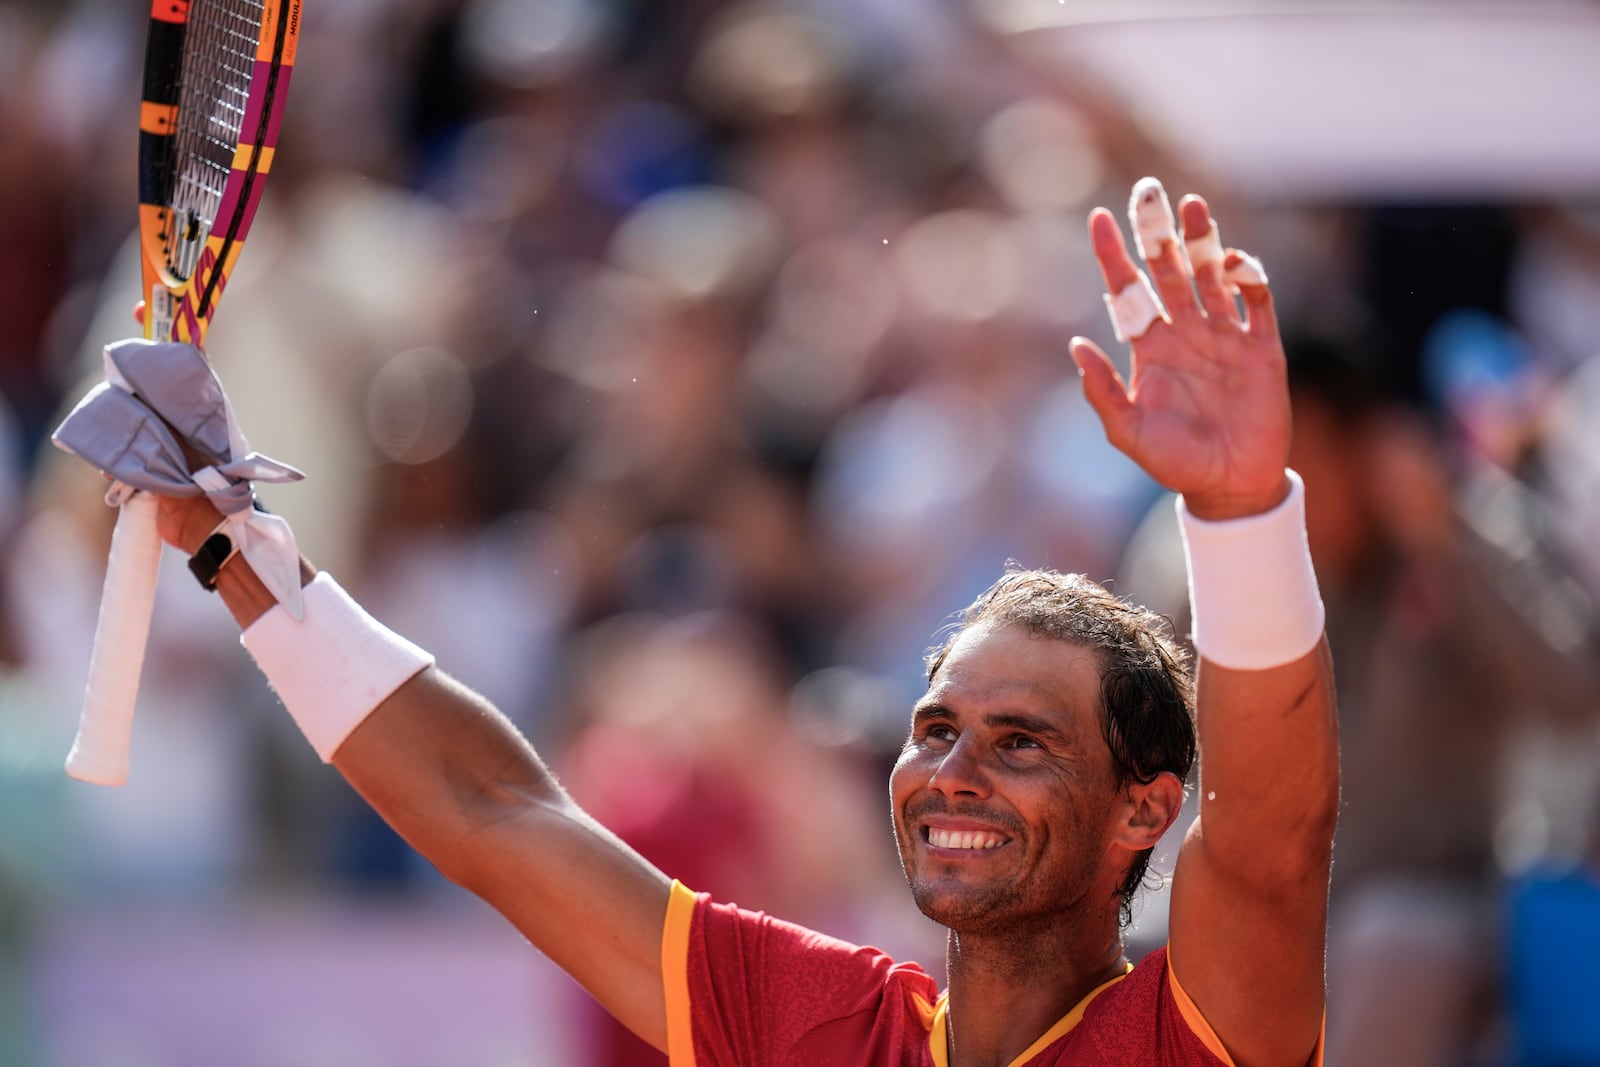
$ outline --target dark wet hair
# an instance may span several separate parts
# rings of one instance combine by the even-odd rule
[[[1194,712],[1194,686],[1189,654],[1172,637],[1170,620],[1122,599],[1083,575],[1024,569],[1011,563],[1003,576],[962,612],[950,626],[942,644],[927,654],[927,672],[930,682],[960,635],[976,625],[993,622],[1022,625],[1033,635],[1069,642],[1095,650],[1101,659],[1100,729],[1110,752],[1117,788],[1148,783],[1165,771],[1185,780],[1196,759],[1197,745]],[[1117,892],[1122,926],[1131,923],[1133,898],[1146,876],[1153,849],[1145,849],[1136,856]]]

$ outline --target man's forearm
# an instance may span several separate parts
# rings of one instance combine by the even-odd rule
[[[1271,881],[1325,870],[1337,805],[1337,742],[1331,662],[1323,633],[1324,611],[1305,535],[1303,485],[1291,472],[1285,498],[1264,512],[1220,521],[1200,519],[1184,500],[1180,512],[1190,573],[1194,642],[1200,658],[1197,691],[1201,769],[1201,812],[1205,821],[1206,845],[1237,872]]]
[[[1299,661],[1263,671],[1237,671],[1201,660],[1198,677],[1198,728],[1201,752],[1199,798],[1207,848],[1236,874],[1265,887],[1306,878],[1325,884],[1337,812],[1339,781],[1337,730],[1331,658],[1324,640]]]
[[[290,709],[314,743],[390,826],[448,877],[486,900],[516,925],[529,940],[588,989],[616,1017],[650,1043],[664,1047],[666,1037],[659,946],[671,881],[571,801],[532,746],[489,702],[432,665],[412,674],[353,722],[341,712],[336,744],[318,729],[316,688],[310,688],[310,707]],[[220,573],[217,588],[242,628],[287,625],[284,617],[264,618],[277,605],[243,560],[237,558]],[[307,660],[323,655],[322,642],[313,635],[301,637]],[[307,703],[307,688],[275,682],[280,690],[299,689],[298,703]],[[303,562],[302,577],[308,586],[318,572]],[[325,638],[336,646],[344,635],[330,631]],[[307,596],[308,610],[320,602]]]
[[[508,720],[473,692],[430,667],[416,674],[371,709],[332,753],[331,762],[401,835],[454,880],[469,879],[474,828],[495,821],[496,794],[514,790],[520,800],[564,801],[564,796],[538,755]],[[237,556],[219,571],[216,590],[242,630],[247,631],[278,605],[243,557]],[[301,583],[307,587],[320,572],[302,556]]]

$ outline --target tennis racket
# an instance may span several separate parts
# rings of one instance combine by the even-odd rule
[[[154,0],[150,17],[139,119],[139,221],[145,337],[201,344],[243,246],[273,159],[300,26],[301,0]],[[69,776],[102,785],[125,784],[133,719],[161,552],[154,498],[114,485],[112,499],[120,499],[78,732],[65,764]]]

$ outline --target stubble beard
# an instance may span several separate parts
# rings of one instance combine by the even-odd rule
[[[1041,924],[1048,924],[1051,916],[1059,916],[1078,909],[1090,892],[1088,877],[1057,881],[1050,886],[1030,885],[1020,880],[1000,881],[983,884],[941,884],[941,880],[910,876],[908,880],[914,901],[926,917],[957,934],[1002,934],[1013,929],[1037,932]]]
[[[920,911],[931,920],[954,931],[990,928],[1001,924],[1022,910],[1024,902],[1021,885],[1015,881],[997,884],[956,886],[931,884],[929,880],[914,875],[908,878],[912,895]]]
[[[1011,930],[1037,933],[1041,923],[1078,908],[1089,894],[1094,880],[1083,856],[1078,857],[1073,870],[1060,872],[1045,885],[1039,870],[1031,870],[1009,877],[996,877],[981,881],[936,873],[940,864],[924,855],[918,868],[915,841],[898,840],[902,869],[916,905],[925,916],[956,934],[1002,935]]]

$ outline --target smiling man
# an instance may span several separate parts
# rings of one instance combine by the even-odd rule
[[[318,752],[444,874],[485,898],[630,1028],[685,1067],[936,1065],[943,1067],[1182,1064],[1296,1067],[1319,1061],[1327,889],[1337,797],[1336,728],[1320,601],[1305,545],[1301,485],[1285,467],[1290,431],[1284,362],[1264,273],[1253,259],[1223,247],[1203,201],[1184,201],[1182,237],[1159,183],[1137,185],[1130,210],[1149,277],[1134,263],[1110,214],[1096,210],[1089,225],[1118,335],[1133,342],[1133,377],[1125,383],[1099,348],[1079,339],[1071,349],[1110,440],[1182,498],[1199,666],[1195,679],[1161,621],[1081,577],[1045,571],[1010,572],[972,606],[929,664],[929,683],[892,778],[892,817],[902,861],[917,906],[949,929],[946,993],[919,967],[693,893],[644,861],[573,803],[524,739],[492,706],[433,667],[431,657],[368,617],[330,578],[303,564],[304,618],[291,618],[238,554],[213,562],[208,575],[245,631],[244,641]],[[1202,752],[1199,816],[1182,845],[1173,881],[1169,944],[1133,966],[1125,956],[1120,933],[1154,845],[1176,818],[1195,753]],[[163,501],[163,537],[191,553],[217,536],[217,513],[202,500]]]

